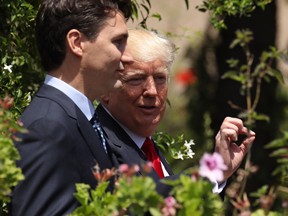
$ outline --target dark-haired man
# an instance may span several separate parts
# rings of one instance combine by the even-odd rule
[[[105,142],[101,142],[101,136],[96,133],[90,121],[94,114],[93,101],[114,86],[117,74],[121,68],[122,63],[131,61],[130,56],[124,53],[128,34],[125,20],[131,16],[131,0],[43,0],[36,18],[36,37],[43,68],[47,73],[44,83],[22,115],[21,120],[29,133],[19,135],[22,140],[16,144],[22,158],[18,164],[22,168],[25,179],[16,186],[13,192],[12,202],[9,211],[10,215],[28,216],[39,215],[43,216],[66,215],[72,212],[78,204],[74,197],[75,183],[86,183],[95,188],[97,183],[92,173],[92,168],[97,162],[101,169],[113,167]]]

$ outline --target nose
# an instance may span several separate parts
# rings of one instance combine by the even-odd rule
[[[134,60],[131,54],[126,50],[124,50],[123,54],[122,54],[118,68],[119,71],[123,71],[124,69],[124,65],[128,65],[133,63],[134,61]]]
[[[149,76],[146,81],[144,85],[145,85],[144,88],[145,88],[144,92],[144,96],[156,96],[157,94],[157,90],[155,82],[153,77],[151,76]]]
[[[124,50],[123,54],[121,58],[121,62],[124,64],[129,64],[133,63],[134,60],[132,56],[126,48],[125,51]]]

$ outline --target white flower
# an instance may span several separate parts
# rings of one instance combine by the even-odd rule
[[[196,154],[191,150],[193,149],[189,149],[187,152],[187,154],[189,158],[194,158],[192,157]]]
[[[191,148],[191,145],[195,145],[194,140],[191,139],[188,143],[186,139],[184,145],[187,149],[189,149]]]
[[[183,160],[184,158],[183,159],[183,155],[180,150],[178,153],[177,151],[177,157],[176,155],[177,159],[179,159]]]
[[[9,66],[5,64],[4,66],[4,70],[8,70],[11,74],[12,72],[12,65],[9,65]]]

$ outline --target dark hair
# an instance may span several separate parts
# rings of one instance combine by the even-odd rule
[[[36,19],[36,39],[42,65],[45,71],[50,71],[59,67],[62,63],[65,57],[66,51],[66,45],[65,38],[70,29],[77,29],[82,33],[90,40],[95,39],[108,17],[111,17],[111,12],[121,11],[126,19],[130,17],[132,12],[131,5],[131,0],[44,0],[40,6]]]

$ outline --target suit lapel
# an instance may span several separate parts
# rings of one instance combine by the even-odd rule
[[[89,148],[100,167],[105,168],[112,168],[112,163],[104,149],[104,148],[98,135],[94,130],[91,124],[79,109],[76,111],[77,115],[77,120],[79,129]]]
[[[119,164],[125,163],[130,165],[137,164],[141,167],[141,164],[147,163],[147,159],[142,151],[138,147],[130,137],[121,127],[105,110],[100,104],[96,110],[98,114],[100,122],[103,127],[105,133],[106,139],[112,150],[114,154],[114,158],[117,158]],[[160,154],[161,161],[164,161],[164,165],[168,173],[172,175],[172,171],[162,154]],[[153,169],[149,176],[156,180],[160,179],[157,173]],[[142,175],[140,171],[139,174]]]
[[[131,165],[136,163],[139,164],[139,162],[145,163],[145,156],[142,152],[128,135],[111,116],[105,111],[101,105],[99,105],[96,110],[97,114],[98,112],[99,119],[104,130],[104,134],[106,139],[112,150],[121,155],[120,161]],[[121,158],[125,159],[125,161],[121,161]]]

